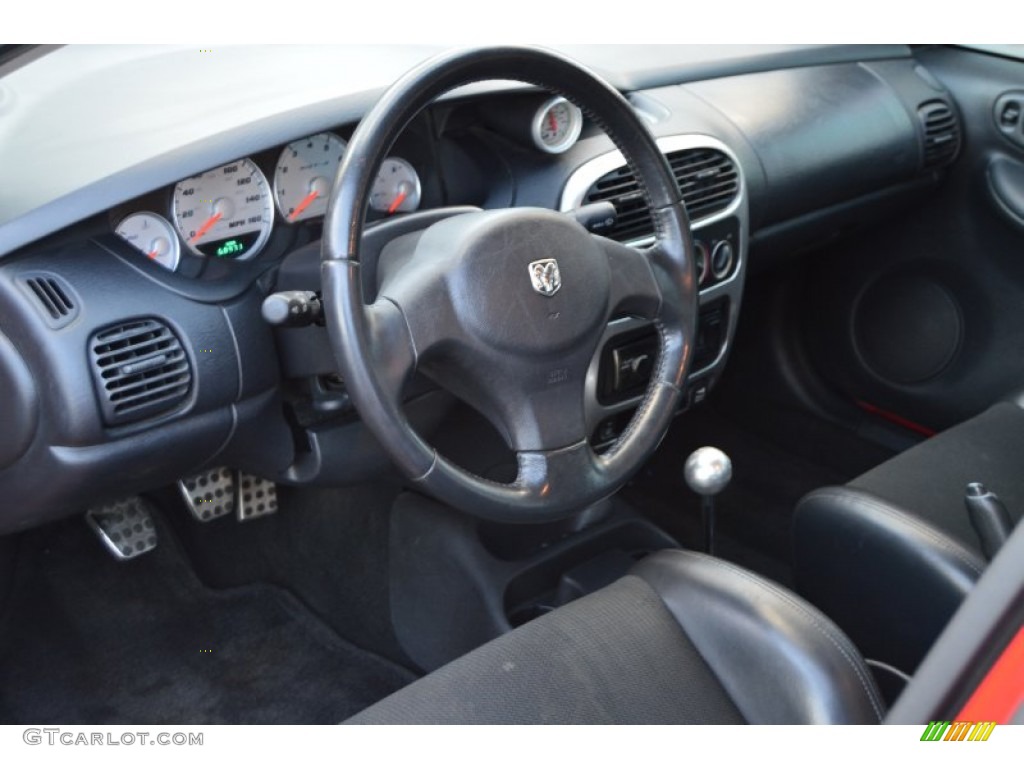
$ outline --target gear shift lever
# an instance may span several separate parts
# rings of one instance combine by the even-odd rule
[[[724,490],[731,479],[732,473],[731,461],[725,453],[715,447],[702,447],[694,451],[687,459],[684,469],[685,480],[690,489],[701,496],[701,515],[704,538],[704,550],[709,554],[713,554],[714,522],[714,496]]]

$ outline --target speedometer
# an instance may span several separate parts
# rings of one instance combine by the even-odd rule
[[[266,177],[250,159],[244,158],[180,182],[175,186],[172,211],[174,223],[182,239],[194,254],[231,259],[246,259],[255,256],[265,244],[271,232],[274,214],[271,192]]]

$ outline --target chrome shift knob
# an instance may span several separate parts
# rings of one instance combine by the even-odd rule
[[[730,458],[722,451],[713,447],[701,447],[694,451],[685,462],[684,471],[685,480],[690,489],[702,496],[707,497],[716,495],[726,488],[731,479],[732,469]]]

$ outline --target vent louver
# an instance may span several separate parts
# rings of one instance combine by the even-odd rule
[[[935,167],[952,161],[958,153],[960,142],[960,128],[958,120],[952,108],[945,101],[935,100],[921,105],[918,109],[918,116],[924,130],[924,159],[925,167]]]
[[[119,425],[139,420],[179,406],[188,395],[192,378],[191,370],[180,341],[169,327],[155,319],[141,319],[110,326],[96,333],[89,344],[94,377],[107,425]]]
[[[77,315],[78,309],[71,290],[60,278],[50,274],[32,274],[19,278],[22,284],[49,326],[53,328],[59,328],[69,324]]]
[[[709,147],[674,151],[666,154],[679,187],[691,222],[725,210],[739,194],[739,181],[736,167],[727,155]],[[653,227],[646,203],[629,168],[624,166],[604,175],[591,186],[583,200],[584,204],[608,201],[615,206],[617,213],[617,224],[606,236],[625,243],[653,235]]]

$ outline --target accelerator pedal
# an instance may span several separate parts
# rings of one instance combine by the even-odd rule
[[[237,506],[237,485],[234,471],[224,466],[207,470],[195,476],[178,481],[178,486],[188,509],[195,519],[201,522],[207,522],[234,512]]]
[[[134,559],[154,549],[158,542],[151,504],[140,497],[134,496],[116,502],[89,509],[86,514],[86,522],[96,533],[107,550],[117,559],[122,561]]]
[[[277,512],[278,504],[276,485],[271,481],[241,471],[237,474],[239,478],[240,496],[238,510],[238,520],[242,522]]]

